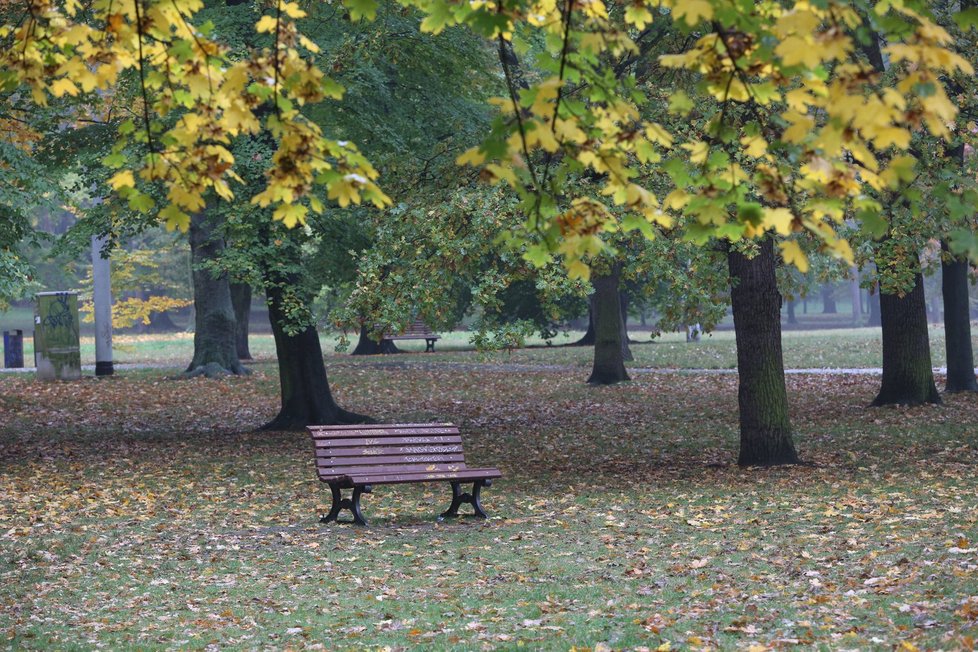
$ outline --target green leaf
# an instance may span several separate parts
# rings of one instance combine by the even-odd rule
[[[343,4],[350,12],[350,19],[353,21],[359,21],[365,19],[371,21],[375,19],[378,5],[376,0],[344,0]]]
[[[957,13],[953,16],[953,19],[960,29],[967,30],[978,26],[978,8],[973,7]]]

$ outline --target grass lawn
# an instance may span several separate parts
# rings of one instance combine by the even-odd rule
[[[714,649],[804,646],[826,649],[958,649],[972,647],[978,634],[978,396],[953,396],[940,408],[868,409],[878,378],[792,376],[788,379],[797,446],[812,466],[744,471],[736,468],[736,380],[735,376],[643,374],[630,383],[604,388],[586,387],[580,370],[454,369],[447,365],[377,367],[376,359],[331,359],[332,386],[342,405],[386,421],[449,420],[460,423],[471,463],[498,466],[506,476],[483,494],[491,520],[438,523],[432,517],[447,505],[447,485],[380,486],[363,500],[371,529],[317,523],[329,493],[315,478],[307,435],[253,431],[277,411],[277,379],[272,363],[258,363],[248,378],[169,380],[172,371],[143,370],[71,383],[39,384],[26,375],[0,376],[0,639],[7,648],[110,649],[196,648],[439,649]]]
[[[560,345],[577,340],[584,333],[574,332],[558,336],[550,347],[540,340],[530,341],[531,348],[487,353],[473,350],[466,332],[445,333],[436,345],[436,354],[413,355],[424,351],[424,343],[411,340],[396,342],[408,355],[379,357],[375,360],[421,362],[492,362],[589,368],[592,363],[593,347],[566,347]],[[872,368],[881,366],[882,348],[879,328],[858,328],[803,331],[785,331],[782,335],[786,368]],[[631,346],[635,359],[628,366],[642,368],[736,369],[736,348],[733,331],[721,331],[703,337],[700,343],[686,343],[684,333],[665,333],[651,341],[647,332],[635,331],[631,336],[637,342]],[[188,364],[193,354],[193,333],[145,335],[115,335],[114,340],[114,358],[117,363],[154,364],[180,366]],[[274,342],[270,334],[252,334],[250,338],[251,353],[260,361],[273,361],[275,354]],[[943,326],[930,328],[931,353],[934,366],[941,367],[946,364]],[[322,335],[322,346],[329,364],[345,363],[351,360],[348,354],[352,346],[344,352],[336,352],[338,336]],[[83,364],[94,364],[95,353],[94,338],[82,336],[81,351]],[[33,342],[25,336],[25,363],[31,366],[33,359]],[[978,327],[973,327],[975,349],[978,350]]]

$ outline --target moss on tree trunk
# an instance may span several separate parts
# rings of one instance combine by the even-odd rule
[[[221,258],[225,245],[206,211],[191,215],[189,238],[192,253],[195,325],[193,358],[185,373],[188,377],[203,375],[210,377],[228,374],[245,374],[250,372],[239,361],[236,344],[236,323],[228,279],[225,274],[216,274],[205,266]]]
[[[941,402],[933,376],[928,334],[925,297],[922,276],[917,273],[913,290],[901,298],[897,294],[880,293],[880,311],[882,331],[883,359],[881,390],[871,405],[916,405]]]
[[[739,466],[767,466],[799,463],[792,439],[784,372],[780,320],[781,298],[776,282],[773,242],[769,237],[760,243],[760,253],[752,260],[733,250],[728,252],[728,266],[732,284],[731,295],[736,337],[739,380],[738,396],[740,431]]]

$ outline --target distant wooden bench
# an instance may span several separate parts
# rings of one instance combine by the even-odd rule
[[[401,339],[423,339],[426,343],[426,352],[434,352],[434,344],[441,337],[431,330],[423,320],[417,319],[405,328],[405,330],[398,334],[386,334],[382,336],[382,340],[391,341]]]
[[[451,507],[441,514],[442,518],[456,517],[461,503],[472,504],[476,517],[487,518],[480,501],[481,488],[491,486],[492,479],[501,477],[501,473],[495,468],[468,468],[465,463],[462,442],[458,428],[450,423],[428,424],[376,424],[341,426],[308,426],[315,448],[315,460],[320,480],[329,484],[332,492],[332,505],[329,513],[321,517],[321,522],[326,523],[336,520],[342,508],[352,511],[354,524],[367,525],[360,508],[361,493],[370,493],[373,485],[405,483],[448,481],[452,491]],[[462,481],[473,481],[472,493],[461,492]],[[353,489],[352,498],[342,498],[342,489]]]

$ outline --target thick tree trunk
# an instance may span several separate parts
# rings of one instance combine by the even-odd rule
[[[629,380],[624,364],[623,327],[621,323],[621,310],[619,294],[620,268],[616,265],[609,274],[591,277],[594,288],[591,313],[595,334],[595,343],[592,373],[587,382],[591,384],[612,384],[623,381]]]
[[[201,375],[212,377],[229,374],[246,374],[250,371],[242,366],[237,356],[235,315],[232,304],[229,283],[226,275],[216,275],[201,266],[205,263],[218,260],[224,251],[224,241],[216,232],[212,221],[205,211],[191,215],[189,235],[192,256],[195,317],[194,346],[194,357],[184,374],[190,377]]]
[[[250,284],[242,283],[231,283],[230,288],[231,296],[236,322],[236,347],[238,358],[242,360],[253,360],[249,346],[249,327],[252,298],[252,289]]]
[[[370,337],[365,326],[361,326],[358,343],[350,355],[371,355],[401,353],[402,351],[390,340],[382,340],[378,342]]]
[[[331,394],[317,330],[310,325],[295,335],[289,335],[285,329],[287,318],[283,309],[283,294],[280,285],[272,283],[266,293],[270,320],[275,341],[278,360],[281,395],[281,409],[277,416],[262,428],[266,430],[300,430],[309,425],[332,425],[370,422],[368,417],[343,410],[336,403]]]
[[[823,314],[837,314],[837,308],[836,301],[834,297],[834,287],[830,284],[827,283],[822,285],[821,292],[823,307]]]
[[[918,272],[913,290],[902,298],[895,294],[880,293],[880,312],[882,324],[883,361],[881,390],[871,405],[916,405],[941,402],[934,380],[929,345],[923,278]]]
[[[767,466],[799,463],[792,439],[783,363],[780,314],[781,296],[777,288],[775,269],[776,263],[772,240],[768,238],[760,242],[760,253],[752,260],[733,250],[728,253],[728,265],[732,284],[731,295],[737,349],[739,384],[740,449],[738,463],[742,466]]]
[[[946,391],[950,393],[970,391],[978,391],[978,379],[976,379],[971,331],[968,270],[969,265],[967,261],[954,258],[950,262],[942,261],[942,286],[947,367]],[[948,249],[947,243],[942,241],[942,247],[946,253]]]

